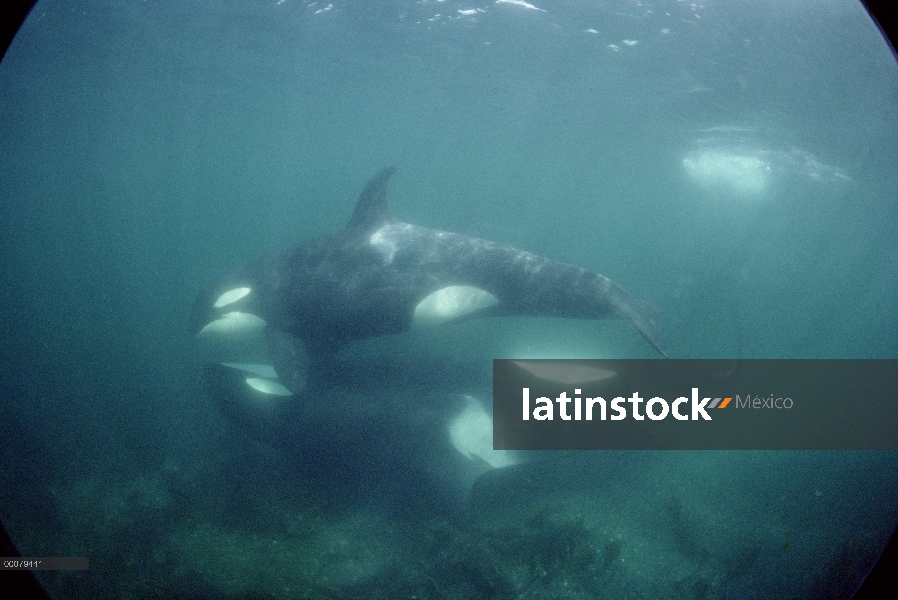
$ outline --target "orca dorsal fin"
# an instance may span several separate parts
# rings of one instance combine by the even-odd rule
[[[369,180],[359,197],[353,213],[346,228],[363,228],[368,229],[383,224],[388,218],[387,204],[385,194],[387,185],[390,178],[395,171],[394,167],[386,167]]]

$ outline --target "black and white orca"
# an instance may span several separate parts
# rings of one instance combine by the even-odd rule
[[[345,229],[302,243],[254,261],[199,296],[194,307],[195,330],[203,340],[239,339],[240,344],[268,357],[263,363],[234,361],[226,363],[245,373],[246,384],[264,395],[287,397],[302,394],[317,377],[329,377],[328,367],[335,352],[353,340],[400,333],[418,325],[441,324],[481,316],[531,316],[598,319],[614,315],[625,316],[660,354],[667,356],[657,339],[649,312],[625,290],[602,275],[493,242],[399,222],[388,215],[385,191],[394,168],[384,168],[367,183]]]
[[[336,352],[353,340],[400,333],[420,325],[433,325],[482,316],[519,315],[596,319],[618,314],[626,317],[663,356],[651,319],[640,303],[620,287],[601,275],[492,242],[415,226],[389,218],[384,192],[394,170],[388,167],[369,180],[345,229],[255,260],[200,294],[194,305],[194,329],[204,349],[206,388],[225,414],[253,439],[299,459],[295,462],[319,474],[332,471],[347,481],[421,489],[416,480],[397,482],[394,465],[409,464],[408,473],[423,477],[440,499],[455,498],[455,506],[463,506],[476,479],[488,470],[537,459],[538,455],[493,450],[489,377],[465,365],[420,359],[413,365],[387,357],[359,360]],[[392,475],[378,477],[386,468]]]

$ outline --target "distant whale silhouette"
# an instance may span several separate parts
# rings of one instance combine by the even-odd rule
[[[328,375],[329,356],[352,340],[400,333],[418,325],[447,323],[474,317],[508,315],[597,319],[616,314],[627,318],[660,354],[667,356],[657,339],[649,312],[623,288],[601,275],[497,243],[403,223],[390,218],[384,193],[394,168],[384,168],[367,183],[345,228],[253,261],[197,297],[194,309],[194,325],[200,339],[251,338],[266,352],[271,364],[226,363],[244,373],[246,385],[266,395],[287,397],[302,393],[316,376]]]

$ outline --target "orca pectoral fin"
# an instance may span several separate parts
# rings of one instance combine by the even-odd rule
[[[307,347],[303,341],[281,330],[269,327],[266,332],[270,359],[281,383],[294,394],[299,394],[307,387],[309,376],[309,356]]]

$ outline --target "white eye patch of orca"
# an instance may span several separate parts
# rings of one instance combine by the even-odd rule
[[[280,396],[293,396],[292,392],[278,382],[267,379],[253,377],[249,377],[245,379],[247,385],[256,390],[265,394]]]
[[[480,401],[470,395],[464,395],[465,405],[459,414],[452,419],[448,426],[449,437],[454,448],[467,458],[474,460],[482,460],[495,469],[516,464],[514,453],[510,451],[493,449],[493,421],[491,416]]]
[[[599,368],[586,365],[557,363],[553,362],[525,361],[511,361],[516,365],[526,370],[539,378],[566,384],[579,384],[600,381],[617,375],[614,371]]]
[[[461,286],[449,286],[432,293],[423,299],[415,308],[412,320],[412,326],[435,325],[442,324],[471,314],[475,312],[498,304],[498,299],[487,291],[471,286],[459,285]]]
[[[215,336],[233,336],[253,334],[264,330],[266,323],[263,319],[253,314],[238,311],[234,311],[225,314],[204,326],[197,335],[198,337]]]
[[[220,308],[229,304],[231,304],[241,299],[251,292],[251,288],[247,287],[240,287],[227,291],[220,296],[213,305],[214,308]]]

